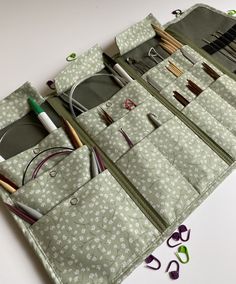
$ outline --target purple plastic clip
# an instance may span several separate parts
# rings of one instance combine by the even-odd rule
[[[182,240],[180,241],[187,242],[190,238],[190,234],[191,230],[189,228],[189,231],[185,225],[180,225],[178,228],[178,232],[174,232],[169,238],[167,241],[167,245],[172,248],[173,248],[180,245],[182,243],[179,243],[172,245],[170,242],[172,239],[176,241]],[[186,238],[183,238],[182,235],[187,232],[189,233],[187,235]]]
[[[52,80],[48,80],[46,84],[51,90],[55,90],[56,89],[55,86],[55,82]]]
[[[169,275],[171,279],[174,280],[178,279],[179,277],[179,269],[180,267],[178,262],[174,260],[172,260],[168,265],[166,271],[167,273],[168,271],[169,273]],[[173,263],[177,264],[176,265],[176,270],[172,271],[170,271],[170,272],[169,271],[170,267],[172,264]]]
[[[188,230],[186,226],[184,225],[180,225],[178,229],[179,230],[180,238],[183,242],[187,242],[190,238],[191,229]],[[182,237],[183,233],[186,233],[184,232],[188,232],[187,235],[187,237],[185,239]]]
[[[156,267],[148,265],[145,266],[148,268],[154,270],[159,270],[161,267],[161,263],[157,258],[152,255],[150,255],[145,259],[145,263],[148,264],[149,264],[153,261],[157,261],[155,262],[159,265]]]

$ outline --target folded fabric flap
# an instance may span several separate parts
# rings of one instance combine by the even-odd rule
[[[0,101],[0,129],[2,129],[7,126],[26,115],[30,110],[30,107],[27,100],[29,96],[30,96],[35,99],[38,104],[40,104],[44,102],[45,101],[43,97],[33,88],[29,82],[26,82],[25,84],[20,87],[4,99]]]
[[[116,36],[116,43],[120,53],[122,55],[134,48],[138,46],[148,40],[154,37],[156,33],[151,25],[154,24],[158,26],[162,26],[161,25],[155,17],[151,14],[149,14],[146,18],[130,27]]]
[[[75,60],[68,64],[55,78],[55,84],[57,93],[61,93],[66,91],[71,88],[73,84],[80,80],[84,79],[88,76],[90,76],[102,70],[104,67],[103,61],[102,52],[101,48],[97,45],[94,46],[87,51],[82,54]]]

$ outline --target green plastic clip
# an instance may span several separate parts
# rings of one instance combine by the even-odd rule
[[[70,62],[76,60],[77,58],[77,57],[76,53],[71,53],[70,55],[66,57],[66,61]]]
[[[236,10],[230,10],[226,12],[228,13],[226,14],[233,16],[235,16],[236,14]]]
[[[181,263],[184,264],[188,263],[190,259],[187,247],[182,245],[182,247],[181,245],[178,249],[178,252],[174,253],[176,254],[176,256]],[[180,254],[185,255],[186,260],[183,260],[181,256],[180,255]]]

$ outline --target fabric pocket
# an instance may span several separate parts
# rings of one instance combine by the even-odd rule
[[[224,75],[219,78],[210,86],[212,90],[216,92],[218,94],[233,107],[236,108],[236,81],[226,75]]]
[[[23,176],[27,166],[30,161],[37,156],[40,152],[45,151],[45,154],[46,155],[40,156],[32,163],[31,167],[28,171],[28,173],[26,177],[26,181],[30,179],[30,174],[32,174],[33,168],[37,166],[38,162],[42,161],[43,158],[53,152],[45,150],[51,148],[59,147],[64,147],[74,149],[67,135],[62,128],[58,128],[58,129],[54,131],[47,136],[38,144],[31,148],[5,161],[0,163],[0,172],[20,187],[22,184]],[[63,155],[60,155],[48,160],[40,170],[40,174],[50,169],[56,165],[60,161],[66,156]]]
[[[179,215],[198,197],[198,193],[181,174],[167,159],[151,142],[149,139],[144,139],[134,147],[120,159],[116,163],[117,165],[143,196],[166,222],[170,225],[175,222]]]
[[[191,80],[201,88],[203,89],[203,86],[201,82],[189,72],[185,72],[183,75],[176,79],[174,83],[171,84],[162,90],[160,93],[166,98],[175,106],[180,110],[184,108],[184,106],[174,97],[174,93],[172,92],[176,91],[180,93],[188,102],[190,102],[196,98],[196,95],[191,92],[186,86],[188,82],[187,80]]]
[[[235,126],[231,124],[227,117],[227,113],[222,114],[222,118],[219,117],[221,112],[217,113],[214,109],[214,116],[208,112],[209,111],[205,109],[205,105],[203,108],[197,101],[194,101],[184,108],[183,113],[190,119],[199,127],[210,137],[220,146],[233,157],[236,159],[236,137],[232,132],[234,132]],[[217,115],[219,120],[226,124],[228,123],[228,127],[231,128],[231,133],[225,126],[213,117]],[[218,108],[221,107],[217,104]],[[222,103],[222,108],[224,105]],[[200,97],[202,94],[199,97],[200,100]]]
[[[33,88],[29,82],[26,82],[26,83],[2,100],[0,102],[0,129],[1,129],[9,125],[15,121],[21,118],[25,115],[30,111],[30,109],[29,105],[27,101],[27,100],[30,95],[38,104],[40,104],[44,102],[44,98]]]
[[[114,162],[125,153],[130,149],[130,147],[123,135],[120,133],[120,129],[124,130],[127,135],[134,145],[136,144],[153,131],[156,128],[147,115],[150,113],[156,114],[157,119],[161,124],[173,117],[173,114],[169,111],[161,104],[154,98],[152,98],[144,103],[139,105],[122,118],[109,126],[97,136],[96,135],[95,140],[101,149],[108,155],[110,159]]]
[[[100,105],[88,111],[83,113],[76,118],[78,122],[87,132],[91,137],[94,137],[107,127],[107,126],[100,116],[99,113],[102,107],[111,117],[115,122],[127,114],[129,110],[125,108],[125,101],[128,99],[132,100],[137,106],[142,103],[151,97],[148,91],[140,85],[137,81],[133,81],[128,84],[115,94],[111,99]]]
[[[194,187],[202,194],[207,188],[228,166],[218,155],[214,152],[197,136],[176,117],[174,117],[152,133],[147,137],[168,160],[171,164],[175,166],[187,180]]]
[[[131,267],[136,260],[146,256],[147,252],[159,236],[159,233],[143,214],[120,186],[110,173],[106,170],[87,183],[75,193],[44,216],[31,227],[31,231],[38,242],[53,268],[63,283],[72,283],[91,284],[98,283],[103,284],[114,283],[125,271]]]
[[[183,56],[180,50],[178,50],[167,58],[159,63],[159,64],[152,68],[147,72],[143,75],[143,78],[148,81],[150,77],[153,81],[157,82],[160,87],[160,89],[164,88],[175,81],[177,77],[165,68],[169,65],[169,60],[184,72],[187,72],[191,67],[192,69],[192,63],[187,59]]]
[[[18,189],[15,193],[11,195],[13,201],[21,202],[26,205],[37,210],[43,215],[50,211],[52,208],[58,204],[64,199],[75,192],[79,188],[91,179],[90,160],[90,152],[87,146],[83,146],[73,152],[61,161],[54,167],[40,175],[39,177],[30,181],[24,186]]]
[[[218,93],[214,92],[211,88],[208,88],[200,94],[195,100],[198,104],[199,104],[212,116],[225,127],[235,135],[236,135],[236,109],[226,102]]]
[[[205,72],[202,65],[203,62],[197,62],[192,68],[190,71],[191,75],[198,79],[200,82],[200,87],[204,90],[210,86],[214,81],[214,79]],[[208,62],[207,61],[207,65],[211,67],[211,68],[217,72],[217,74],[222,74],[222,72],[221,72],[217,69],[211,64]]]
[[[188,73],[193,79],[197,79],[201,82],[200,84],[204,89],[210,85],[213,81],[213,79],[205,73],[202,67],[202,63],[206,60],[198,54],[188,46],[183,46],[182,49],[177,51],[164,60],[144,74],[143,77],[145,80],[149,81],[149,77],[153,81],[157,83],[159,91],[177,80],[176,76],[169,71],[166,67],[169,65],[169,61],[176,65],[183,73]],[[195,62],[191,62],[184,54],[184,52],[187,52],[187,56],[191,56],[191,59]],[[212,65],[208,63],[213,69],[216,69]],[[216,71],[222,74],[219,70]]]

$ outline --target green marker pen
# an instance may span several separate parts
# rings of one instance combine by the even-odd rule
[[[31,97],[29,97],[28,100],[28,102],[31,108],[36,114],[38,118],[41,122],[47,131],[50,133],[57,129],[57,127],[55,125],[46,113],[42,108],[41,106],[37,104],[35,100]]]

